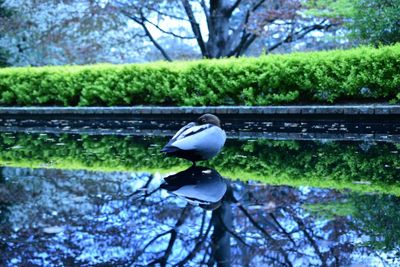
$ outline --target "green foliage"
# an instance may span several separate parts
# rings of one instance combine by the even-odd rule
[[[314,0],[312,1],[304,1],[304,5],[307,9],[306,14],[311,15],[316,17],[331,18],[344,18],[353,17],[356,11],[354,5],[356,0]]]
[[[247,58],[168,63],[163,62],[146,64],[76,66],[29,68],[7,68],[0,70],[0,104],[24,106],[29,105],[89,106],[170,105],[264,105],[294,103],[333,103],[347,101],[384,101],[399,102],[398,94],[400,87],[400,44],[377,49],[366,47],[351,50],[264,56],[259,58]],[[362,88],[368,88],[367,93]]]
[[[378,45],[379,44],[392,44],[400,41],[400,0],[376,0],[372,1],[368,0],[354,0],[354,13],[352,17],[353,21],[352,28],[353,28],[355,37],[367,43]]]
[[[377,45],[386,45],[396,43],[400,41],[400,22],[399,18],[400,10],[400,0],[320,0],[308,1],[304,4],[307,8],[306,14],[317,17],[330,18],[336,20],[343,21],[346,28],[350,30],[350,36],[357,41],[363,43]]]
[[[364,145],[357,143],[331,143],[323,144],[315,142],[283,141],[260,140],[256,141],[238,141],[228,140],[221,154],[204,164],[214,168],[230,178],[245,180],[259,180],[267,183],[300,185],[310,185],[323,187],[340,188],[346,187],[370,191],[377,190],[395,193],[399,193],[400,161],[397,148],[390,144],[381,144],[377,146],[371,146],[366,153]],[[145,140],[132,137],[100,136],[82,136],[64,135],[58,136],[43,134],[39,135],[9,134],[2,133],[0,137],[0,165],[26,167],[67,168],[118,171],[160,171],[185,169],[190,163],[181,159],[171,158],[165,158],[159,151],[166,141],[165,139],[155,138]],[[365,185],[353,183],[361,180]]]

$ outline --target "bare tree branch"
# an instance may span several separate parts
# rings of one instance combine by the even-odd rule
[[[247,10],[242,21],[229,37],[228,43],[232,45],[235,40],[238,39],[239,34],[241,34],[240,40],[234,48],[231,48],[227,55],[228,57],[233,56],[237,57],[243,54],[248,48],[258,37],[255,33],[251,34],[247,33],[246,27],[249,21],[251,14],[256,11],[260,8],[262,4],[266,2],[266,0],[260,0]],[[237,0],[232,7],[241,3]],[[267,21],[270,23],[276,20],[272,19],[273,20]]]
[[[236,239],[241,243],[246,246],[249,247],[251,246],[247,244],[236,232],[228,227],[223,220],[220,213],[219,215],[218,213],[218,218],[221,224],[225,230],[229,233]]]
[[[210,28],[211,24],[210,17],[210,13],[208,8],[204,0],[200,0],[200,3],[206,18],[208,28]]]
[[[322,24],[326,21],[325,20],[319,24],[315,24],[310,26],[303,27],[301,30],[294,32],[290,34],[284,39],[267,48],[266,53],[268,53],[274,50],[283,44],[292,42],[294,40],[298,40],[302,38],[308,34],[309,33],[315,30],[326,30],[333,26],[334,26],[334,24],[330,24],[324,25]]]
[[[140,12],[140,18],[134,16],[130,14],[124,10],[121,10],[122,14],[136,22],[138,24],[142,27],[146,35],[157,49],[158,49],[166,60],[171,62],[172,60],[166,52],[161,46],[154,38],[148,29],[145,23],[145,19],[146,20],[142,12]]]
[[[168,259],[172,252],[172,249],[175,243],[177,236],[177,230],[184,222],[188,214],[187,214],[189,209],[189,205],[186,205],[184,209],[182,211],[173,229],[170,230],[170,239],[166,250],[163,256],[159,258],[154,260],[150,263],[147,265],[151,266],[156,265],[154,264],[158,263],[162,266],[166,266]]]
[[[320,259],[322,264],[320,265],[323,266],[328,266],[326,258],[322,253],[319,248],[317,244],[308,231],[307,232],[306,226],[302,220],[290,209],[284,209],[286,210],[290,213],[295,221],[296,222],[303,233],[304,235],[310,243],[316,253]]]
[[[229,8],[228,13],[229,14],[231,15],[238,6],[240,5],[241,1],[242,0],[236,0],[234,4]]]
[[[154,178],[153,174],[152,176],[151,174],[148,179],[144,185],[135,191],[129,194],[124,196],[128,198],[133,196],[143,191],[143,190],[147,190],[147,188]]]
[[[176,34],[173,32],[162,29],[158,24],[154,23],[148,19],[146,17],[145,20],[146,21],[155,27],[160,31],[166,34],[172,35],[173,36],[177,38],[184,39],[195,39],[195,37],[193,36],[183,36]]]
[[[266,0],[261,0],[257,2],[251,9],[252,12],[256,11],[262,4],[266,2]]]
[[[273,243],[276,243],[276,241],[269,233],[265,231],[265,229],[256,222],[256,221],[250,214],[242,205],[238,205],[238,207],[246,216],[253,225],[256,228],[261,231],[266,238],[268,240]],[[289,258],[289,256],[283,248],[278,246],[278,249],[279,251],[282,255],[285,260],[286,264],[291,267],[293,266]]]
[[[195,245],[192,251],[182,260],[178,263],[173,266],[185,266],[185,264],[193,258],[200,249],[202,244],[204,243],[210,231],[212,224],[210,221],[209,224],[205,232],[202,236],[202,237]]]
[[[257,36],[258,35],[247,33],[246,35],[245,30],[243,34],[243,35],[238,45],[228,53],[227,57],[234,56],[238,57],[243,54],[244,51],[256,40]]]
[[[141,14],[142,23],[140,24],[143,28],[146,34],[150,40],[162,54],[166,60],[171,62],[172,60],[167,53],[161,46],[154,38],[150,32],[145,24],[144,19],[144,17],[142,13]]]
[[[157,9],[149,7],[146,8],[150,10],[151,11],[153,11],[162,16],[169,17],[177,20],[188,21],[189,21],[189,19],[182,17],[177,16],[163,12]]]
[[[211,251],[211,247],[210,245],[206,247],[204,253],[202,260],[200,264],[200,266],[204,266],[206,262],[206,259],[208,255],[211,255],[210,249]],[[210,262],[210,259],[209,260]]]
[[[292,243],[295,247],[296,245],[296,244],[292,237],[291,236],[286,230],[279,222],[278,220],[273,213],[269,213],[269,215],[273,220],[277,226],[287,237]]]
[[[208,56],[207,50],[200,30],[200,27],[196,20],[194,16],[193,11],[190,4],[188,0],[181,0],[182,4],[189,19],[192,29],[193,32],[196,38],[198,44],[200,48],[202,55],[206,57]]]
[[[206,217],[206,211],[204,210],[203,209],[202,218],[201,224],[198,237],[196,239],[198,240],[202,235],[203,230],[205,225]]]
[[[238,51],[236,55],[237,57],[243,54],[254,41],[256,40],[257,36],[258,35],[252,34],[245,40],[245,41],[242,46]]]
[[[159,238],[163,236],[167,235],[171,233],[172,229],[170,230],[169,230],[163,233],[157,235],[146,244],[143,248],[142,250],[141,248],[141,253],[142,253],[155,241]]]

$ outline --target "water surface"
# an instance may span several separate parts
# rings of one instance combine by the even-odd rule
[[[274,141],[262,139],[244,140],[228,140],[223,152],[211,161],[202,163],[204,175],[216,177],[211,186],[223,188],[223,194],[207,200],[168,191],[163,184],[166,176],[186,170],[191,164],[179,159],[164,158],[158,153],[166,138],[1,133],[0,138],[0,219],[0,265],[9,266],[165,266],[201,266],[223,264],[237,266],[400,266],[400,214],[399,183],[400,171],[399,144],[374,142],[284,141]],[[194,177],[174,183],[176,187],[196,188],[195,195],[205,195],[207,184],[201,184]]]

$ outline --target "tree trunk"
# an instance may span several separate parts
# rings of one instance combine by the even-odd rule
[[[230,46],[228,42],[229,36],[229,21],[231,16],[230,12],[230,8],[229,1],[225,0],[210,0],[210,18],[209,20],[210,24],[208,25],[209,29],[209,38],[206,44],[208,55],[204,55],[209,58],[218,58],[227,56],[229,51]]]

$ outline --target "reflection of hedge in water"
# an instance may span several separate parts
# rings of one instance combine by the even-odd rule
[[[263,175],[285,175],[293,179],[306,176],[311,177],[318,177],[337,180],[370,181],[382,181],[390,183],[398,183],[400,175],[400,158],[398,152],[400,146],[391,144],[383,143],[373,146],[367,144],[346,142],[334,142],[326,143],[298,141],[275,141],[261,140],[256,142],[249,142],[241,143],[239,147],[232,149],[228,146],[225,150],[225,155],[230,155],[223,158],[220,157],[215,160],[219,166],[249,171],[256,171]],[[240,149],[244,152],[239,153]]]
[[[129,137],[63,135],[59,136],[43,134],[39,135],[12,134],[0,134],[0,146],[4,147],[0,153],[0,160],[7,165],[11,165],[31,167],[39,166],[46,167],[79,168],[105,170],[135,170],[159,168],[168,168],[175,165],[179,165],[182,161],[174,158],[164,159],[159,152],[161,143],[159,139],[146,140]]]
[[[399,145],[382,143],[374,146],[357,143],[341,143],[335,142],[323,144],[315,142],[281,141],[260,140],[256,141],[237,141],[229,140],[220,155],[207,163],[202,164],[216,167],[223,174],[230,173],[235,179],[240,174],[247,174],[244,178],[252,178],[253,174],[260,179],[275,177],[294,180],[299,179],[319,179],[339,181],[362,181],[383,182],[393,184],[399,184],[400,170]],[[143,170],[182,169],[191,164],[183,160],[172,158],[165,158],[159,152],[161,146],[165,143],[165,139],[154,138],[148,139],[139,139],[132,137],[100,136],[78,136],[66,135],[56,136],[50,135],[0,134],[0,144],[3,148],[0,153],[0,160],[5,165],[14,166],[37,167],[80,168],[106,170]]]

